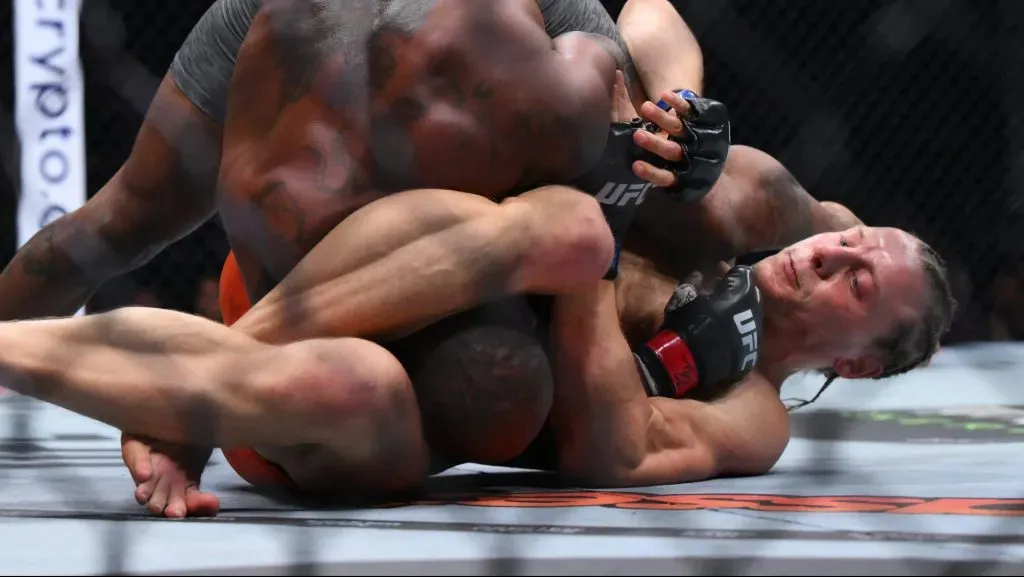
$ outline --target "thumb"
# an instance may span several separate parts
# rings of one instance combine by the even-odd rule
[[[700,286],[699,282],[692,284],[688,282],[684,282],[677,285],[665,308],[665,312],[669,313],[678,309],[688,304],[696,299],[699,295],[698,287]],[[692,274],[690,279],[694,278]]]

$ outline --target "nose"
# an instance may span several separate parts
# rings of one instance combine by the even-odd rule
[[[820,279],[827,280],[850,269],[864,265],[864,256],[853,247],[828,247],[816,251],[812,258],[812,265],[815,272]]]

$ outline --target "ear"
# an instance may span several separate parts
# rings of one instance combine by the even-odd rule
[[[845,379],[854,379],[875,378],[882,374],[883,366],[879,359],[869,356],[853,359],[837,359],[833,364],[833,370],[841,377]]]

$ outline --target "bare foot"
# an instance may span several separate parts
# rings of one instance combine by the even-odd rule
[[[152,513],[170,518],[183,518],[187,516],[215,516],[219,510],[219,500],[215,495],[201,491],[199,487],[202,474],[212,452],[210,448],[174,444],[124,433],[122,437],[122,457],[136,485],[135,498],[140,505],[145,505]]]

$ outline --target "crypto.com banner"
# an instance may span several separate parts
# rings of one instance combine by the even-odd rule
[[[81,0],[14,0],[15,28],[15,99],[16,121],[21,153],[21,193],[18,211],[18,242],[20,247],[45,225],[82,205],[86,199],[86,173],[84,155],[84,93],[79,55],[79,16]]]

